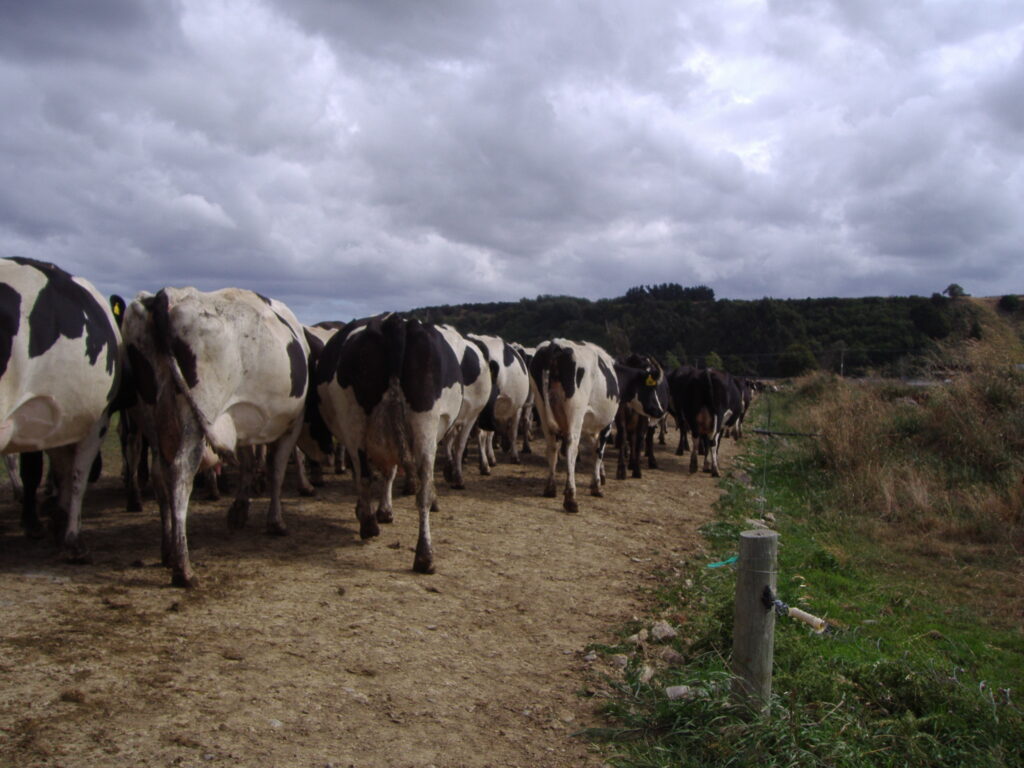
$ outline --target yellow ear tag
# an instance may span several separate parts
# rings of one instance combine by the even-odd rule
[[[121,312],[121,306],[118,304],[116,304],[113,309],[113,313],[115,316],[119,316]]]
[[[654,387],[657,383],[653,376],[649,375],[648,376],[645,381],[645,385],[649,387]]]

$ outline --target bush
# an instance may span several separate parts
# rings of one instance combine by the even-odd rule
[[[998,302],[997,307],[1002,311],[1009,314],[1015,313],[1019,311],[1021,303],[1020,298],[1018,295],[1011,294],[1002,296]]]
[[[792,343],[780,357],[778,362],[779,374],[785,377],[791,377],[798,376],[816,368],[817,364],[816,358],[807,346],[797,343]]]

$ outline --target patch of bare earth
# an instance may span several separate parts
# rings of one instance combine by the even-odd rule
[[[423,576],[411,572],[417,522],[412,497],[396,498],[396,522],[370,543],[359,541],[350,477],[329,476],[317,499],[287,498],[285,512],[292,535],[279,539],[262,534],[264,500],[255,500],[248,530],[230,535],[224,520],[229,501],[192,503],[189,536],[201,588],[189,593],[169,586],[169,573],[159,565],[159,523],[152,500],[144,513],[124,513],[119,479],[106,477],[87,496],[84,530],[94,563],[77,567],[59,562],[51,543],[27,541],[20,534],[14,502],[4,503],[0,527],[0,766],[349,766],[368,767],[599,766],[601,757],[574,733],[597,722],[594,702],[577,695],[585,682],[585,647],[614,639],[614,630],[644,610],[644,591],[657,572],[693,555],[700,547],[697,528],[708,519],[719,490],[707,474],[687,475],[683,462],[661,447],[659,471],[645,471],[643,480],[616,481],[612,459],[605,498],[591,498],[581,486],[581,514],[565,515],[560,500],[540,497],[544,472],[540,456],[526,456],[524,465],[501,464],[486,478],[467,463],[467,491],[452,491],[439,481],[441,511],[432,516],[437,575]]]

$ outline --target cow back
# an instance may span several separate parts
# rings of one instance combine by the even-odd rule
[[[52,264],[22,258],[0,259],[0,450],[9,453],[38,450],[80,441],[100,418],[116,392],[121,362],[121,337],[107,301],[88,281],[71,275]]]
[[[210,441],[220,452],[231,452],[238,446],[262,444],[279,438],[302,412],[309,379],[309,350],[301,324],[284,304],[246,290],[230,288],[208,293],[192,288],[166,288],[155,295],[141,294],[128,306],[123,328],[129,355],[133,363],[143,400],[152,399],[159,391],[173,397],[172,380],[193,407]]]

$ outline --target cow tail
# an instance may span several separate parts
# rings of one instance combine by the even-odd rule
[[[397,315],[391,315],[383,322],[381,330],[388,362],[388,385],[381,401],[371,414],[367,426],[367,449],[371,459],[382,468],[407,463],[412,455],[412,442],[406,409],[406,400],[401,388],[401,378],[405,362],[408,333],[408,323]]]
[[[170,317],[169,299],[165,291],[161,290],[156,295],[149,306],[153,317],[153,339],[157,352],[165,357],[169,369],[176,389],[186,401],[195,416],[205,438],[217,453],[223,457],[233,456],[233,446],[224,446],[213,437],[212,423],[195,400],[182,372],[173,348],[174,337]]]
[[[541,373],[541,400],[544,406],[541,412],[541,414],[548,432],[557,433],[557,428],[551,415],[550,384],[550,371],[546,366]]]
[[[561,422],[565,422],[565,399],[564,394],[560,388],[557,392],[552,392],[550,379],[552,370],[557,366],[557,358],[553,355],[549,363],[543,368],[541,379],[541,392],[544,404],[543,414],[548,430],[551,434],[564,435],[567,431],[566,427],[560,426],[559,416],[562,416]]]

